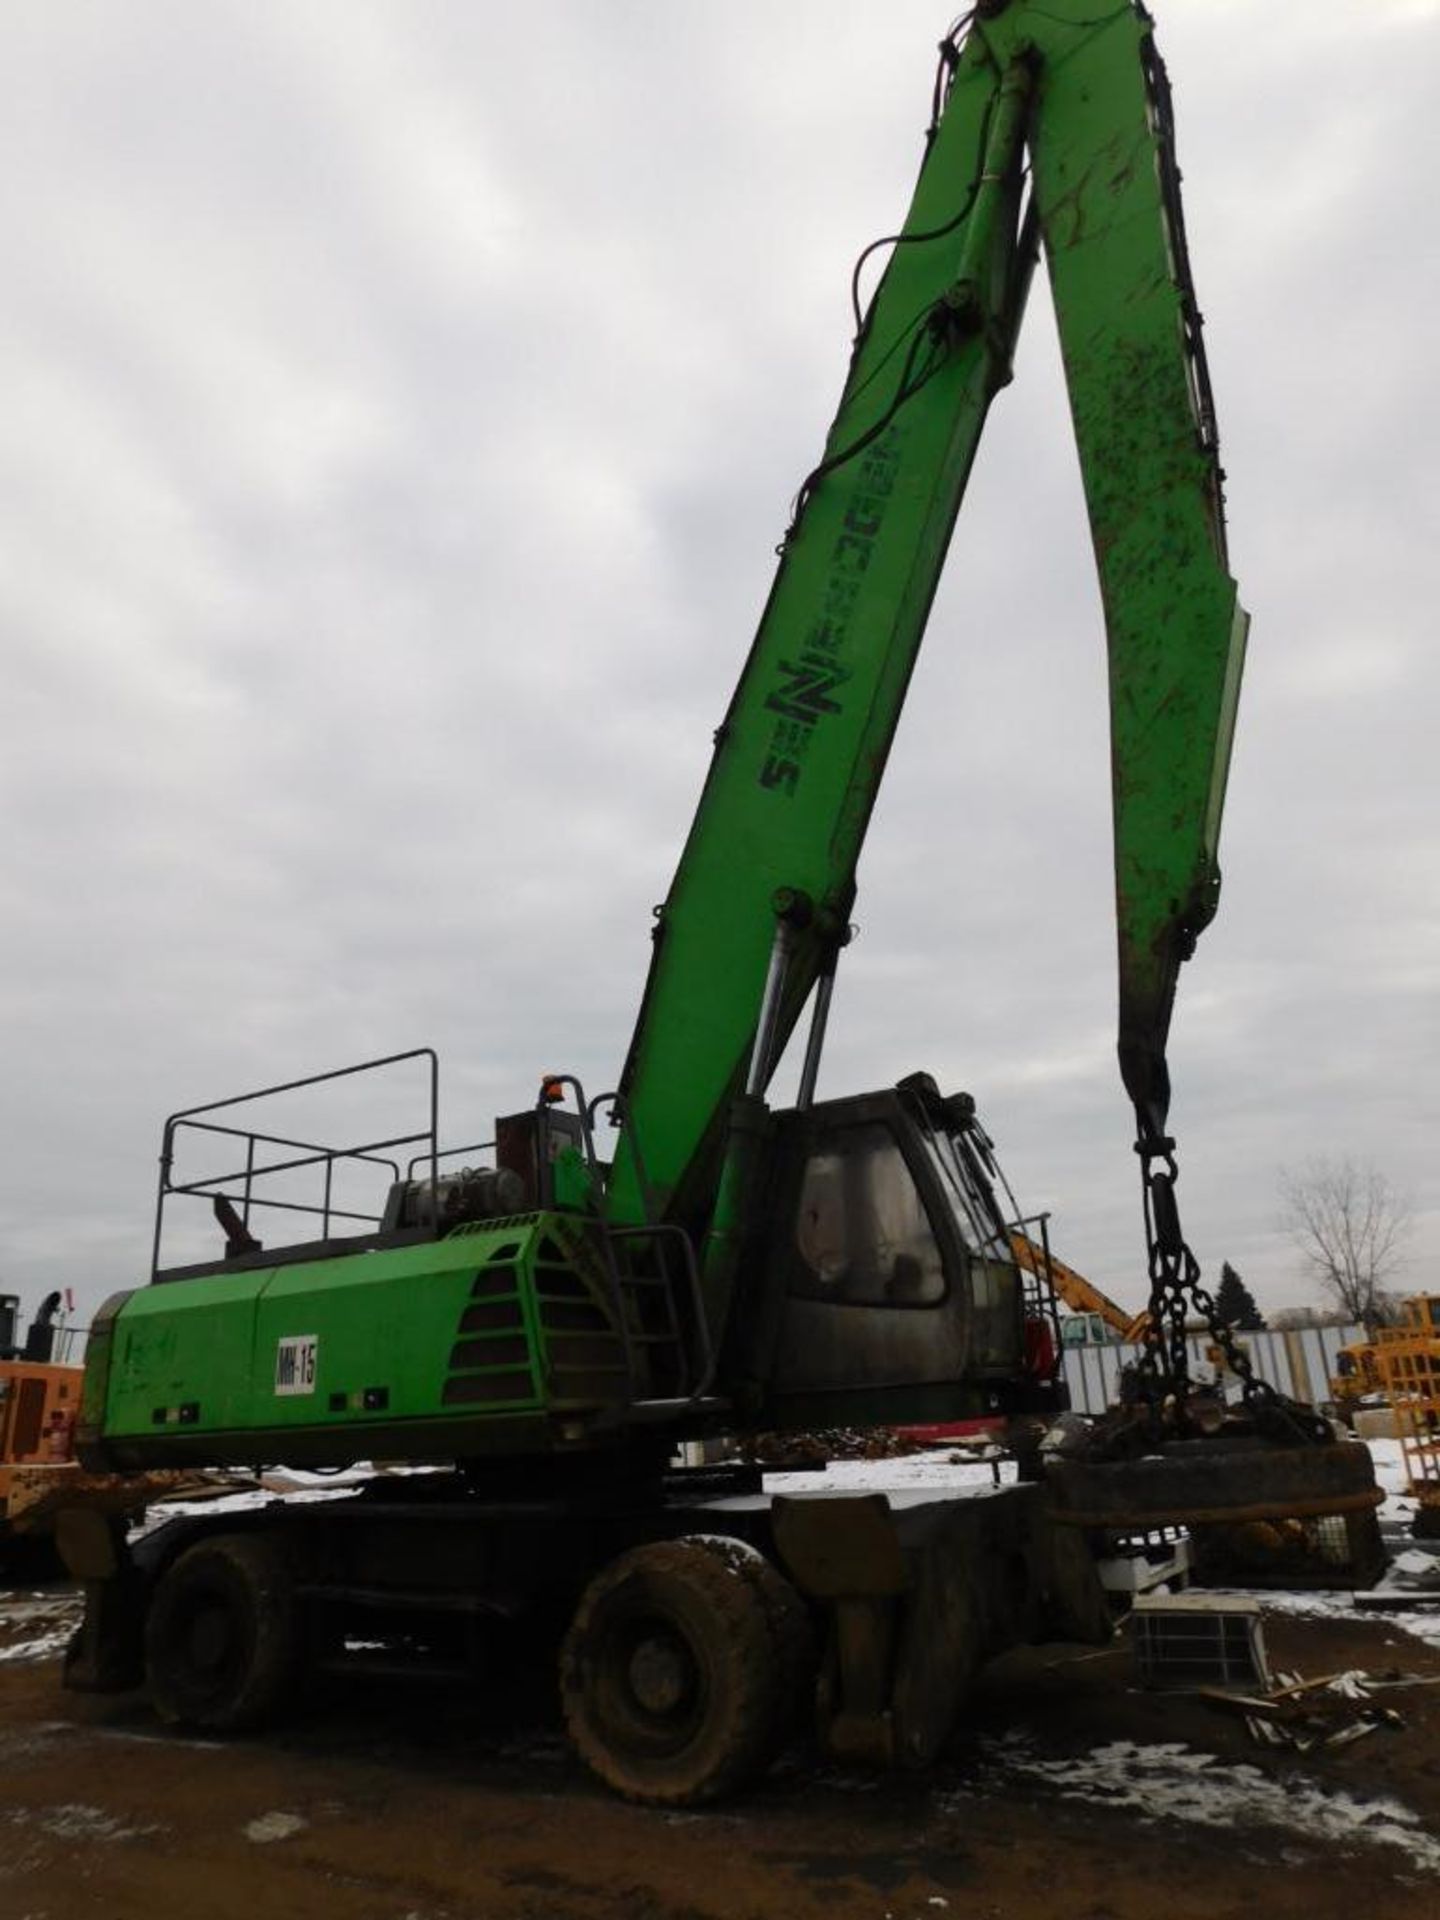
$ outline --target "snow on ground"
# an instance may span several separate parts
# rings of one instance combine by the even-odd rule
[[[809,1492],[930,1488],[938,1489],[1013,1484],[1017,1478],[1014,1460],[1002,1457],[997,1449],[972,1455],[954,1451],[872,1460],[836,1460],[827,1467],[804,1471],[766,1472],[764,1479],[765,1492],[790,1494]]]
[[[249,1821],[243,1830],[247,1838],[257,1844],[267,1844],[290,1838],[305,1829],[309,1823],[301,1816],[283,1811],[272,1811]]]
[[[1415,1513],[1416,1501],[1407,1493],[1408,1481],[1401,1444],[1398,1439],[1373,1438],[1365,1442],[1372,1456],[1377,1481],[1387,1496],[1380,1512],[1382,1521],[1408,1521]]]
[[[56,1657],[62,1653],[80,1621],[83,1602],[79,1593],[66,1591],[0,1595],[0,1665],[28,1663]]]
[[[1281,1592],[1266,1590],[1253,1595],[1267,1610],[1295,1617],[1327,1617],[1333,1619],[1361,1619],[1401,1631],[1432,1646],[1440,1647],[1440,1612],[1429,1609],[1362,1610],[1355,1606],[1353,1596],[1344,1592]]]
[[[871,1460],[836,1460],[826,1468],[782,1473],[770,1471],[765,1474],[766,1491],[800,1492],[862,1488],[882,1491],[894,1487],[932,1486],[938,1488],[992,1483],[993,1468],[998,1467],[1001,1485],[1015,1482],[1015,1463],[994,1448],[946,1448],[915,1455]],[[1368,1441],[1378,1482],[1387,1497],[1380,1511],[1382,1521],[1407,1522],[1415,1510],[1415,1501],[1406,1492],[1407,1480],[1399,1440],[1373,1439]]]
[[[828,1467],[792,1472],[766,1472],[763,1482],[767,1493],[890,1491],[912,1499],[924,1493],[1014,1484],[1016,1464],[994,1448],[949,1448],[895,1458],[833,1461]],[[252,1511],[283,1495],[289,1501],[322,1501],[344,1496],[376,1473],[372,1465],[362,1464],[340,1473],[322,1474],[288,1470],[265,1473],[263,1483],[226,1496],[154,1505],[131,1535],[132,1540],[175,1516]],[[1440,1583],[1440,1554],[1409,1544],[1408,1526],[1416,1504],[1406,1491],[1406,1475],[1399,1440],[1368,1440],[1379,1484],[1387,1495],[1379,1516],[1395,1555],[1387,1584]],[[62,1650],[77,1619],[78,1602],[69,1596],[35,1596],[62,1611],[25,1627],[14,1612],[15,1602],[0,1598],[0,1662],[46,1659]],[[1256,1595],[1267,1609],[1292,1614],[1360,1618],[1350,1592],[1265,1592]],[[1384,1613],[1386,1623],[1440,1647],[1440,1612],[1418,1609]],[[19,1636],[6,1645],[6,1629]],[[432,1467],[405,1470],[430,1473]]]
[[[321,1502],[345,1496],[377,1477],[377,1470],[371,1463],[360,1463],[344,1470],[322,1473],[288,1469],[266,1469],[258,1481],[234,1493],[164,1501],[150,1506],[128,1535],[131,1544],[164,1523],[178,1517],[254,1511],[283,1496],[288,1505]],[[385,1468],[383,1473],[424,1474],[438,1470],[430,1467]]]
[[[1047,1787],[1063,1798],[1129,1809],[1143,1821],[1166,1819],[1229,1832],[1262,1829],[1344,1847],[1375,1848],[1402,1857],[1409,1871],[1440,1877],[1440,1840],[1425,1831],[1417,1814],[1391,1798],[1325,1787],[1298,1775],[1282,1779],[1178,1744],[1107,1743],[1082,1756],[1046,1758],[1025,1735],[1010,1735],[984,1743],[982,1779],[951,1797],[957,1801],[1002,1788],[1008,1779]],[[892,1491],[901,1502],[933,1493],[1014,1483],[1015,1465],[995,1450],[953,1449],[873,1461],[836,1461],[827,1468],[764,1475],[768,1493]],[[79,1619],[79,1595],[50,1591],[0,1597],[0,1663],[41,1661],[59,1655]],[[1440,1554],[1410,1541],[1408,1528],[1415,1504],[1408,1496],[1400,1444],[1394,1440],[1368,1442],[1386,1499],[1379,1515],[1394,1557],[1387,1583],[1440,1585]],[[262,1483],[222,1497],[152,1507],[141,1532],[177,1515],[255,1510],[282,1494],[290,1501],[342,1498],[375,1470],[361,1466],[344,1474],[266,1473]],[[1362,1617],[1350,1592],[1266,1592],[1255,1595],[1266,1610],[1337,1618]],[[1417,1611],[1362,1615],[1440,1646],[1440,1612]],[[246,1830],[257,1843],[289,1836],[292,1816],[276,1814]]]
[[[872,1460],[836,1460],[827,1467],[799,1472],[766,1472],[767,1489],[787,1492],[859,1487],[881,1490],[893,1486],[990,1484],[993,1462],[998,1462],[1002,1484],[1015,1481],[1015,1461],[1002,1456],[998,1448],[939,1448],[922,1454]],[[1409,1520],[1416,1503],[1406,1492],[1407,1481],[1399,1440],[1373,1439],[1366,1442],[1374,1462],[1376,1479],[1387,1497],[1380,1516],[1386,1520]]]
[[[157,1825],[128,1826],[102,1809],[83,1803],[66,1803],[51,1807],[35,1809],[20,1807],[6,1808],[3,1818],[11,1828],[36,1827],[51,1837],[67,1841],[111,1843],[147,1838],[165,1830]]]
[[[1413,1868],[1427,1875],[1440,1875],[1440,1842],[1425,1830],[1418,1815],[1388,1796],[1367,1796],[1298,1777],[1274,1778],[1251,1766],[1228,1764],[1178,1743],[1144,1746],[1124,1740],[1110,1743],[1081,1756],[1058,1759],[1041,1757],[1026,1736],[1010,1735],[986,1744],[986,1761],[1001,1777],[1045,1784],[1063,1798],[1133,1810],[1143,1824],[1163,1818],[1233,1833],[1258,1827],[1300,1834],[1307,1840],[1348,1847],[1362,1846],[1399,1850]]]
[[[950,1451],[891,1459],[833,1462],[827,1469],[764,1476],[767,1493],[894,1491],[904,1494],[991,1485],[997,1465],[1000,1485],[1013,1483],[1016,1477],[1013,1460],[990,1461],[983,1455]],[[1408,1529],[1416,1504],[1406,1491],[1407,1479],[1399,1440],[1373,1439],[1368,1442],[1378,1482],[1386,1496],[1378,1514],[1393,1554],[1390,1573],[1381,1587],[1440,1586],[1440,1552],[1409,1543]],[[1440,1646],[1440,1609],[1385,1610],[1383,1614],[1356,1608],[1354,1595],[1348,1590],[1283,1592],[1267,1590],[1253,1594],[1267,1609],[1292,1615],[1379,1619],[1431,1645]]]

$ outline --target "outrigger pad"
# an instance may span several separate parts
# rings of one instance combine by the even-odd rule
[[[895,1490],[887,1494],[776,1496],[770,1512],[776,1549],[794,1584],[826,1613],[826,1644],[817,1698],[817,1726],[822,1746],[834,1759],[882,1765],[920,1766],[932,1761],[953,1728],[974,1673],[984,1660],[1012,1645],[1061,1637],[1108,1638],[1112,1629],[1096,1571],[1078,1536],[1060,1540],[1045,1512],[1041,1488],[1025,1485]]]

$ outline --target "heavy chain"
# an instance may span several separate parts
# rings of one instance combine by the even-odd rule
[[[1151,1135],[1142,1130],[1135,1148],[1142,1164],[1142,1186],[1150,1284],[1150,1322],[1139,1370],[1155,1399],[1173,1395],[1178,1405],[1184,1402],[1191,1388],[1186,1331],[1191,1314],[1200,1319],[1241,1386],[1244,1405],[1261,1426],[1285,1428],[1290,1438],[1330,1439],[1325,1422],[1281,1396],[1270,1384],[1255,1375],[1248,1356],[1231,1328],[1219,1318],[1215,1298],[1202,1283],[1200,1265],[1183,1237],[1175,1191],[1179,1176],[1173,1138]]]

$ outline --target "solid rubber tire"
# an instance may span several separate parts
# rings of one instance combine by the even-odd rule
[[[768,1762],[782,1678],[775,1643],[757,1585],[698,1541],[647,1543],[620,1556],[590,1582],[560,1651],[561,1693],[568,1733],[578,1754],[599,1778],[624,1797],[648,1804],[679,1806],[711,1801],[739,1787]],[[657,1717],[648,1725],[617,1677],[628,1642],[652,1628],[667,1633],[689,1650],[696,1682],[693,1712],[667,1726]]]
[[[819,1650],[810,1612],[794,1585],[761,1552],[744,1542],[713,1536],[696,1536],[696,1542],[734,1568],[754,1586],[761,1603],[771,1635],[777,1666],[776,1708],[767,1742],[768,1758],[777,1756],[797,1734],[814,1731]]]
[[[229,1534],[203,1540],[183,1552],[161,1576],[148,1611],[144,1636],[147,1685],[157,1715],[168,1724],[226,1733],[247,1732],[277,1719],[290,1702],[298,1677],[301,1644],[298,1615],[285,1562],[274,1544],[260,1535]],[[191,1656],[190,1633],[197,1607],[208,1606],[224,1615],[236,1652],[226,1671],[216,1676],[198,1669]]]

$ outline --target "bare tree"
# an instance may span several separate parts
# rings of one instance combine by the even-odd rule
[[[1388,1304],[1385,1284],[1398,1270],[1414,1212],[1410,1204],[1372,1164],[1320,1156],[1279,1174],[1283,1225],[1299,1251],[1307,1269],[1350,1319],[1369,1325],[1385,1318]]]
[[[1348,1326],[1353,1323],[1352,1316],[1340,1307],[1325,1307],[1303,1306],[1274,1310],[1267,1315],[1266,1325],[1272,1331],[1287,1331],[1336,1326]]]

